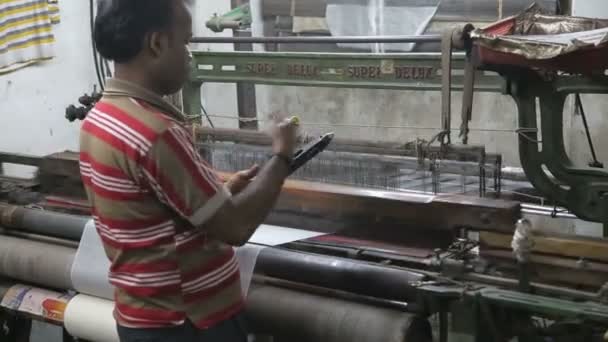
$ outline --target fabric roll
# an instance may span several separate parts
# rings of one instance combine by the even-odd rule
[[[119,342],[116,324],[113,314],[114,305],[113,301],[107,300],[86,295],[81,294],[76,296],[69,302],[65,311],[64,320],[64,325],[69,334],[74,337],[84,340],[94,342]]]

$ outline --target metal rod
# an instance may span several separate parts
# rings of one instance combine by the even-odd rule
[[[531,292],[530,277],[530,266],[528,262],[518,262],[519,274],[519,290],[522,292],[529,293]]]
[[[283,279],[269,277],[254,274],[253,279],[253,283],[264,284],[322,296],[341,299],[351,302],[357,302],[363,304],[411,312],[412,307],[406,302],[384,299],[371,296],[367,296],[340,290],[295,282]]]
[[[439,339],[440,342],[447,342],[448,340],[448,323],[449,325],[448,317],[448,313],[444,305],[442,305],[442,307],[439,313],[439,322],[440,326]]]
[[[588,124],[586,119],[586,115],[583,106],[581,97],[578,92],[575,96],[576,105],[581,115],[582,121],[585,129],[586,135],[592,156],[593,160],[589,166],[599,168],[603,168],[603,164],[598,161],[596,153]]]
[[[552,207],[522,203],[521,206],[523,214],[527,214],[545,216],[550,216],[554,218],[579,219],[575,215],[569,212],[565,209],[560,207],[556,208]]]
[[[327,44],[342,43],[411,43],[438,42],[442,41],[440,35],[406,35],[404,36],[326,36],[296,37],[195,37],[191,39],[192,43],[257,43],[268,44],[287,43],[316,44],[323,43]]]
[[[581,300],[597,300],[597,295],[594,293],[586,291],[576,290],[564,287],[560,287],[546,284],[531,282],[531,288],[533,292],[540,295],[561,296],[569,297]],[[464,281],[471,281],[509,288],[516,290],[519,284],[518,280],[514,279],[475,273],[468,273],[462,276]]]

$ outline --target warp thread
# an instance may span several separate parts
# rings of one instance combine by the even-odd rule
[[[602,286],[598,292],[597,297],[600,303],[601,302],[603,304],[608,304],[608,282]]]
[[[533,231],[533,227],[530,221],[524,218],[525,219],[521,219],[517,222],[511,245],[514,254],[518,262],[522,263],[526,263],[528,262],[534,246]]]

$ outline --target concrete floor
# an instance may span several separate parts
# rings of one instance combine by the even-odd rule
[[[62,328],[60,327],[41,322],[34,321],[32,324],[32,330],[30,338],[30,342],[62,342]]]

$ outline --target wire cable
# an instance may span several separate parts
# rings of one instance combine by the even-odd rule
[[[99,53],[97,53],[97,57],[100,71],[100,73],[102,76],[102,78],[105,86],[106,72],[105,67],[103,61],[103,59]]]
[[[215,128],[215,127],[211,119],[211,117],[206,110],[203,104],[201,102],[201,108],[211,127],[211,128]]]
[[[109,61],[107,59],[103,59],[103,63],[105,64],[105,68],[107,77],[111,78],[113,76],[112,72],[110,68]]]
[[[90,13],[90,24],[91,40],[91,44],[94,61],[95,67],[98,83],[102,91],[105,89],[103,80],[99,65],[98,57],[94,39],[94,0],[89,0]]]

